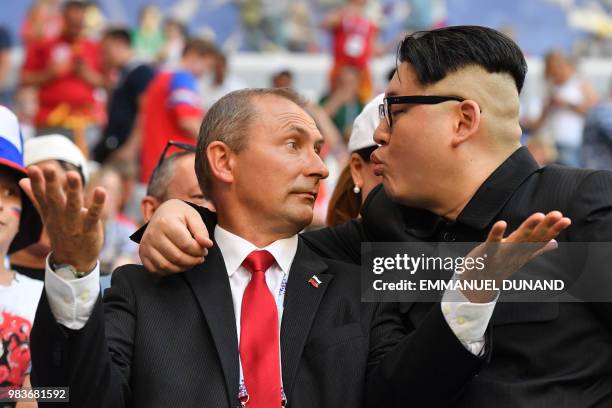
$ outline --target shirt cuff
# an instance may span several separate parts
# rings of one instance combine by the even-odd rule
[[[442,312],[450,328],[467,350],[478,357],[483,354],[485,343],[485,333],[493,313],[498,298],[491,302],[487,303],[471,303],[463,294],[460,290],[448,290],[444,292],[441,304]]]
[[[49,263],[49,255],[46,260],[45,273],[45,289],[51,311],[57,322],[70,329],[78,330],[84,327],[88,320],[92,312],[98,297],[100,290],[100,270],[98,261],[92,272],[81,278],[65,279],[54,272]]]

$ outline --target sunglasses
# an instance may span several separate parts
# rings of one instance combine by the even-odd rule
[[[388,126],[391,128],[393,124],[393,120],[391,112],[391,106],[397,104],[417,104],[432,105],[450,101],[455,101],[462,102],[466,99],[456,96],[435,96],[413,95],[411,96],[388,96],[383,99],[383,103],[379,105],[379,116],[381,120],[385,119]]]
[[[164,149],[161,154],[152,174],[154,175],[162,165],[167,155],[168,150],[172,147],[185,151],[195,153],[197,149],[195,145],[187,143],[178,142],[171,140],[167,142],[167,143]]]

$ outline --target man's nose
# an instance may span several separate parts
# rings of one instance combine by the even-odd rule
[[[387,124],[384,120],[381,120],[374,132],[374,140],[376,144],[383,146],[389,143],[389,134],[390,130]]]

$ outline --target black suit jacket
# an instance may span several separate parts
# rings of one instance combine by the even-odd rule
[[[424,241],[435,242],[483,242],[495,221],[507,220],[511,232],[532,213],[559,210],[572,219],[572,225],[558,237],[562,249],[556,254],[558,271],[567,281],[574,281],[587,271],[591,289],[608,292],[608,300],[612,295],[612,252],[599,261],[590,263],[586,269],[563,246],[566,242],[612,242],[612,172],[573,169],[557,166],[540,168],[525,148],[520,148],[503,163],[482,185],[455,222],[448,222],[426,211],[405,207],[392,202],[381,187],[373,191],[364,205],[362,223],[354,221],[337,228],[304,234],[304,238],[319,254],[359,262],[359,241],[404,242]],[[502,303],[497,304],[491,323],[492,348],[490,360],[470,383],[457,403],[458,407],[482,408],[552,407],[559,408],[612,407],[612,303]],[[405,303],[400,306],[406,328],[410,331],[419,327],[433,305]]]
[[[98,301],[86,326],[78,331],[69,330],[55,322],[43,292],[31,336],[32,362],[32,383],[37,386],[70,386],[71,407],[237,407],[239,374],[238,347],[230,286],[221,254],[215,245],[204,263],[182,274],[160,278],[135,265],[123,267],[114,272],[112,285],[102,301]],[[301,240],[289,276],[281,328],[282,377],[289,407],[389,406],[446,407],[480,366],[482,360],[473,356],[459,343],[446,324],[439,308],[432,310],[419,331],[406,337],[394,304],[360,303],[359,268],[317,256]],[[319,288],[311,287],[306,281],[315,273],[322,282]]]

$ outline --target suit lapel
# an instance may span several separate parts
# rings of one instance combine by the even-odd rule
[[[283,387],[289,399],[292,392],[295,377],[303,349],[319,305],[334,275],[322,273],[327,269],[327,265],[306,247],[300,238],[295,258],[290,270],[285,298],[280,338],[281,348]],[[322,282],[316,288],[308,282],[314,274]]]
[[[210,249],[205,263],[199,265],[184,273],[185,278],[192,289],[205,317],[216,347],[217,352],[224,373],[230,406],[234,406],[238,394],[239,370],[238,345],[231,290],[228,277],[223,259],[217,245]]]

